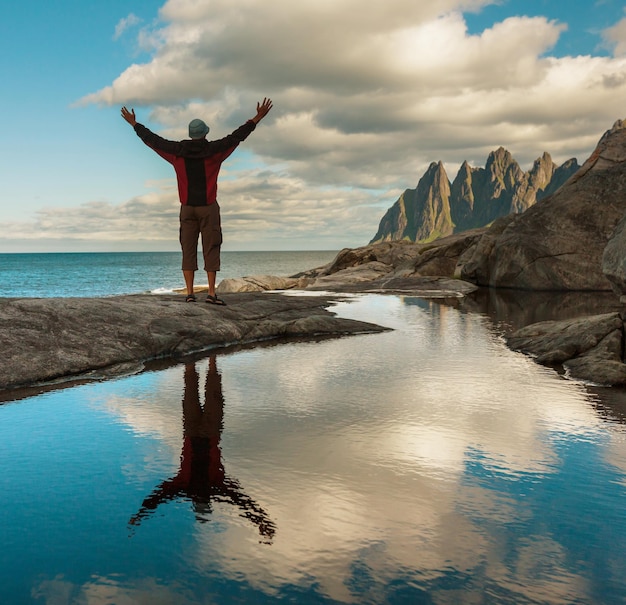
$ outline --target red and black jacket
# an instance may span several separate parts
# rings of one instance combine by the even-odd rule
[[[203,206],[214,203],[217,198],[217,179],[222,162],[231,155],[238,145],[250,135],[256,126],[255,122],[249,120],[229,135],[216,141],[208,141],[204,139],[192,139],[180,141],[170,141],[157,135],[141,124],[137,123],[134,127],[136,133],[146,145],[151,148],[164,159],[173,165],[177,176],[179,196],[181,204],[193,206]]]

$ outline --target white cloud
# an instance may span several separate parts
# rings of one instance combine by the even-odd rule
[[[113,39],[116,40],[120,38],[127,30],[141,23],[141,19],[132,13],[130,13],[127,17],[123,18],[117,23],[114,34]]]
[[[370,204],[382,194],[414,186],[430,162],[442,160],[452,176],[463,159],[482,166],[490,151],[504,145],[524,167],[547,150],[557,163],[576,156],[582,163],[601,135],[623,112],[622,99],[626,89],[626,19],[603,33],[615,47],[615,57],[549,57],[550,51],[567,25],[541,17],[511,17],[475,35],[469,33],[462,12],[487,6],[492,0],[439,0],[423,4],[409,0],[374,0],[365,11],[356,0],[304,0],[300,2],[247,0],[235,6],[226,0],[203,3],[190,0],[170,0],[160,9],[161,27],[141,33],[140,43],[153,51],[148,63],[131,65],[108,86],[81,99],[82,103],[149,106],[151,120],[163,126],[161,133],[172,138],[186,137],[185,126],[192,117],[204,117],[220,137],[253,115],[257,100],[267,95],[275,101],[274,110],[243,145],[269,166],[281,166],[273,182],[289,178],[298,183],[296,203],[305,189],[311,198],[333,200],[324,187],[372,189],[374,194],[352,193],[354,204]],[[360,235],[363,244],[374,234],[368,231]],[[382,210],[369,222],[378,223]],[[352,221],[337,228],[353,227]]]
[[[622,18],[617,24],[603,32],[603,36],[605,41],[613,50],[615,57],[622,57],[626,56],[626,18]]]

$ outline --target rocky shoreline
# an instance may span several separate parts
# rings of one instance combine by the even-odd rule
[[[141,371],[147,362],[162,359],[177,359],[219,348],[245,345],[273,340],[313,339],[382,332],[389,328],[370,323],[341,318],[332,312],[332,303],[346,298],[340,293],[379,292],[455,300],[476,289],[473,285],[447,278],[389,280],[385,283],[369,282],[364,285],[335,283],[335,288],[324,288],[324,292],[295,292],[289,295],[266,288],[221,294],[227,306],[205,304],[201,295],[196,303],[186,303],[183,294],[160,295],[144,294],[98,298],[0,298],[0,346],[8,353],[0,367],[0,399],[11,399],[11,392],[19,388],[104,378]],[[285,278],[246,278],[267,286],[289,285]]]
[[[626,363],[624,353],[626,342],[626,308],[613,291],[539,291],[488,288],[450,277],[420,275],[416,272],[408,274],[405,256],[407,248],[420,246],[397,242],[386,242],[344,252],[351,257],[351,267],[343,267],[342,254],[330,266],[309,272],[306,277],[276,278],[269,276],[253,276],[223,283],[221,292],[231,292],[239,286],[245,291],[261,291],[272,286],[287,290],[295,288],[351,293],[376,293],[415,296],[432,299],[465,312],[480,313],[488,317],[511,349],[530,355],[539,363],[556,369],[573,378],[604,386],[626,386]],[[444,259],[458,238],[452,235],[452,241],[441,240],[439,246],[428,248],[429,263],[432,267],[437,249]]]
[[[511,348],[533,356],[538,363],[564,370],[569,376],[599,385],[626,386],[626,127],[620,120],[601,139],[595,152],[562,187],[521,214],[499,218],[489,227],[464,232],[426,243],[395,241],[342,250],[330,264],[291,277],[253,276],[221,281],[217,289],[229,306],[185,303],[182,295],[140,295],[95,299],[0,299],[0,344],[6,352],[0,370],[0,391],[52,382],[104,377],[137,371],[149,360],[183,357],[217,347],[291,338],[311,338],[383,331],[381,326],[338,318],[327,308],[344,293],[371,292],[431,298],[468,312],[481,312],[493,319]],[[285,296],[277,290],[316,291],[316,295]]]

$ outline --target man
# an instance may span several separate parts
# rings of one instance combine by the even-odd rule
[[[198,239],[201,234],[205,270],[208,278],[208,294],[205,302],[221,305],[225,304],[215,293],[216,273],[220,268],[220,251],[222,240],[220,210],[217,201],[217,179],[222,162],[229,157],[239,144],[249,136],[259,122],[272,109],[272,101],[266,97],[262,103],[257,103],[257,114],[229,135],[219,140],[209,141],[205,138],[210,129],[201,119],[194,119],[189,124],[190,140],[172,141],[160,137],[136,121],[134,109],[121,108],[121,115],[134,129],[143,142],[173,166],[177,176],[180,204],[180,242],[182,250],[182,267],[187,293],[186,302],[195,302],[194,278],[197,268],[197,251]]]

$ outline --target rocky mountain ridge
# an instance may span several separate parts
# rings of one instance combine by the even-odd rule
[[[381,220],[376,234],[370,243],[401,240],[424,243],[456,233],[488,225],[498,218],[513,213],[519,214],[554,192],[570,178],[580,167],[575,157],[558,166],[552,160],[550,154],[546,152],[536,160],[529,171],[524,172],[508,150],[501,147],[489,154],[484,168],[471,167],[466,160],[451,183],[442,162],[432,162],[415,189],[407,189],[385,214]]]

